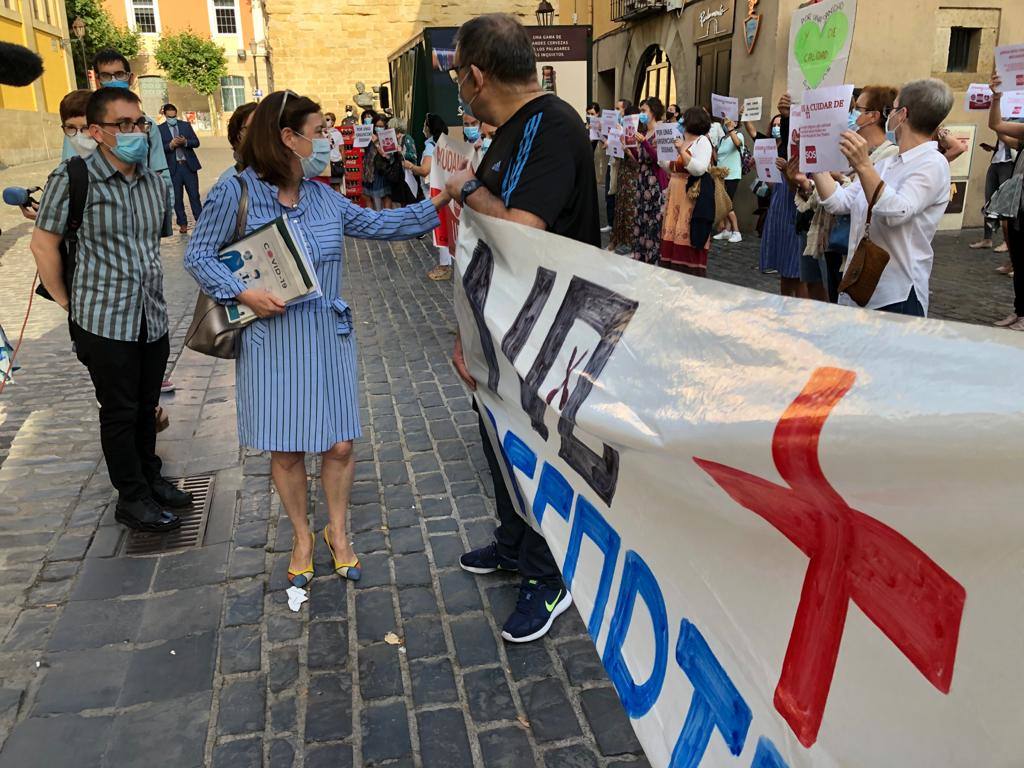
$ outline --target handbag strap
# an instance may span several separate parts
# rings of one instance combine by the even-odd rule
[[[240,196],[238,208],[235,235],[235,241],[241,240],[246,234],[249,197],[248,186],[240,176],[236,176],[235,179],[240,187]]]
[[[885,185],[885,181],[880,181],[873,195],[868,208],[865,229],[865,237],[869,237],[873,210],[879,199],[884,189]]]

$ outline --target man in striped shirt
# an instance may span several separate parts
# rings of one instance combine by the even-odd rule
[[[31,243],[41,280],[56,302],[70,313],[70,327],[78,358],[89,370],[100,406],[100,437],[110,479],[119,494],[115,519],[130,528],[161,533],[180,527],[180,518],[169,510],[189,507],[193,499],[160,477],[161,463],[155,452],[156,426],[154,415],[169,351],[167,316],[159,248],[161,233],[170,203],[169,190],[158,174],[146,167],[149,124],[142,113],[139,97],[127,89],[102,88],[91,96],[86,108],[87,129],[99,148],[85,160],[88,178],[88,193],[78,237],[77,264],[71,287],[64,284],[59,249],[69,222],[70,187],[66,160],[52,172],[43,194]]]

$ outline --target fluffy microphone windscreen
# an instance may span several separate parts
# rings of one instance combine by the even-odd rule
[[[0,84],[20,87],[29,85],[43,74],[43,61],[38,55],[27,48],[14,44],[0,42]]]

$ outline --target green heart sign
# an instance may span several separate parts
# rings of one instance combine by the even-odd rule
[[[850,30],[849,20],[844,12],[837,12],[828,18],[823,27],[819,27],[814,21],[809,20],[802,25],[797,34],[794,46],[794,56],[803,75],[810,88],[816,88],[821,84],[838,54],[844,49]]]

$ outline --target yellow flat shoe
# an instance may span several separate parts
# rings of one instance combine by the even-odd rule
[[[308,568],[296,572],[289,569],[287,573],[289,582],[293,586],[300,588],[305,588],[310,584],[314,576],[313,555],[311,551],[310,562]],[[315,549],[315,536],[311,532],[311,543]]]
[[[334,567],[336,573],[343,578],[354,581],[360,580],[361,576],[361,572],[360,563],[358,559],[349,563],[343,563],[339,562],[332,547],[328,533],[328,529],[325,526],[324,533],[324,540],[328,547],[331,554]]]

